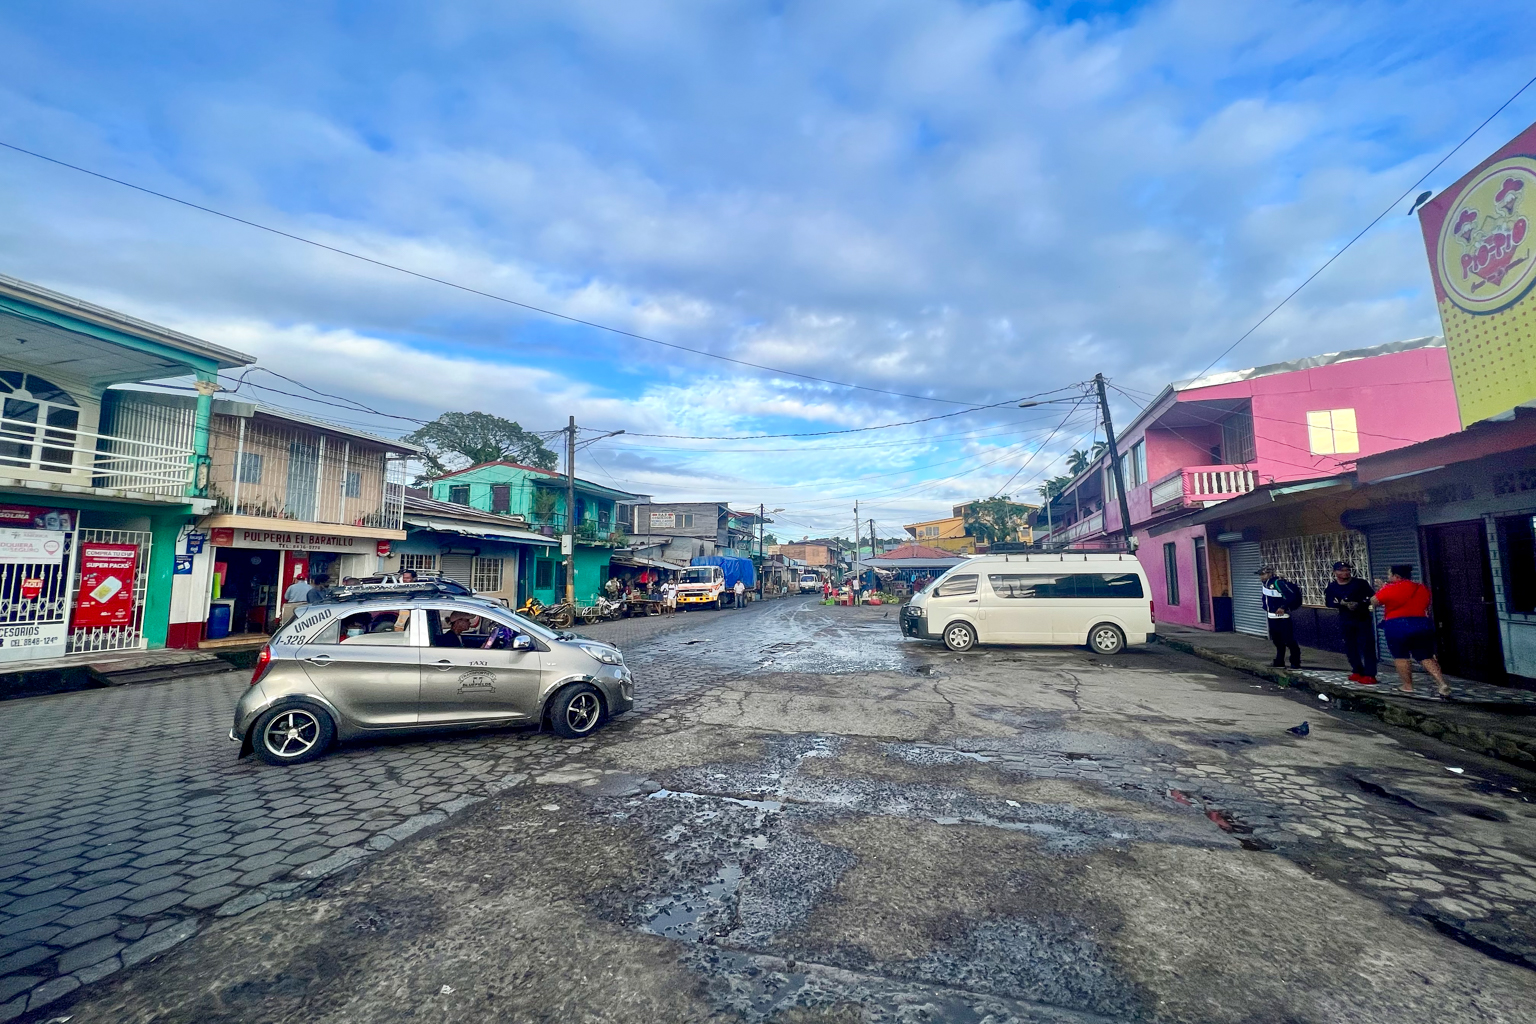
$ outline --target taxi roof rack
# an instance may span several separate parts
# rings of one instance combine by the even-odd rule
[[[428,577],[409,582],[401,582],[391,574],[383,577],[370,577],[354,583],[328,588],[322,596],[312,603],[319,604],[387,597],[410,599],[444,596],[476,597],[470,588],[454,580],[442,577]]]

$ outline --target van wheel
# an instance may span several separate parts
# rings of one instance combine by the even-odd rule
[[[1090,650],[1097,654],[1104,655],[1113,655],[1121,653],[1125,649],[1126,642],[1124,634],[1116,625],[1105,623],[1096,626],[1090,631],[1088,646]]]
[[[603,721],[603,710],[600,695],[594,686],[583,683],[567,687],[557,695],[550,710],[551,725],[555,733],[564,738],[575,739],[590,735]]]
[[[292,705],[271,709],[258,718],[251,732],[254,753],[265,763],[277,765],[291,765],[311,761],[321,756],[334,740],[335,730],[330,716],[323,711],[308,705]]]
[[[976,642],[976,635],[974,630],[969,624],[958,622],[950,625],[946,628],[943,635],[944,643],[949,650],[959,653],[967,651],[974,647]]]

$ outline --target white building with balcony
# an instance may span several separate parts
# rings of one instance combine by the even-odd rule
[[[0,672],[14,672],[67,656],[166,646],[174,580],[193,520],[214,510],[215,500],[207,495],[210,412],[219,371],[249,364],[252,357],[24,282],[0,275]],[[114,384],[181,377],[194,379],[185,401],[191,413],[178,431],[118,431],[103,405]]]

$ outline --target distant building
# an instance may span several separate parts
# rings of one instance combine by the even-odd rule
[[[836,564],[832,549],[826,544],[803,542],[798,543],[770,545],[768,549],[770,554],[781,555],[808,566],[817,567],[830,567]]]
[[[630,521],[625,524],[630,532],[634,549],[638,554],[680,565],[688,565],[693,558],[720,555],[750,557],[756,553],[758,530],[757,513],[731,510],[727,502],[685,502],[663,503],[636,503],[629,508]]]
[[[966,527],[966,516],[974,503],[968,502],[953,506],[949,517],[910,524],[904,527],[912,541],[931,548],[967,555],[987,552],[988,545],[971,536]],[[1019,512],[1019,526],[1012,535],[1002,540],[1012,543],[1029,543],[1032,539],[1030,520],[1037,507],[1021,503],[1011,503]]]

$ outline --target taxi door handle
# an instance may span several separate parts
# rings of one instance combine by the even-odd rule
[[[329,655],[325,654],[317,654],[304,659],[309,663],[317,665],[324,665],[329,663],[331,659]]]
[[[446,659],[441,659],[434,663],[439,671],[445,671],[452,668],[454,663],[450,660]]]

